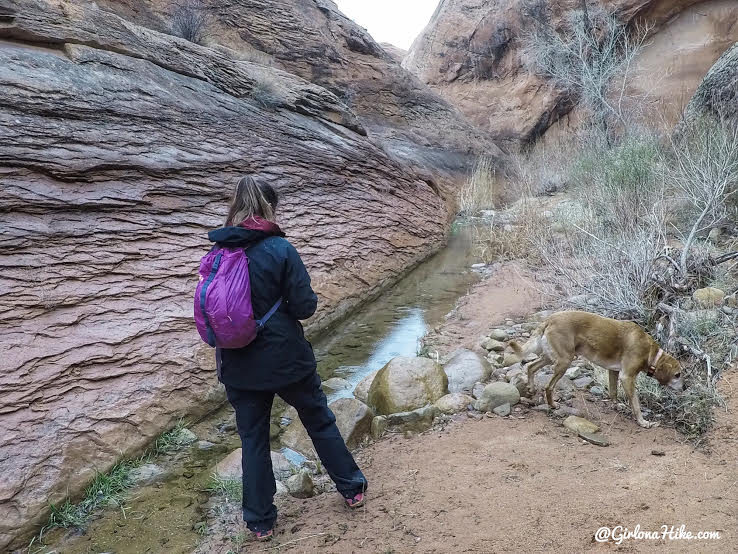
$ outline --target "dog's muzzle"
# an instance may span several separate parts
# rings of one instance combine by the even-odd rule
[[[671,380],[668,385],[670,388],[678,392],[682,392],[684,389],[683,379],[681,376],[677,378],[676,377]]]

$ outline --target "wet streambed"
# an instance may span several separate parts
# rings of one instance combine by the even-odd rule
[[[33,548],[32,552],[141,554],[148,552],[191,553],[200,540],[198,523],[204,520],[209,496],[206,490],[215,463],[240,445],[230,406],[225,407],[189,428],[201,439],[214,444],[207,450],[201,450],[196,445],[176,453],[160,457],[153,461],[165,470],[165,476],[154,482],[131,489],[124,508],[111,508],[89,523],[85,532],[59,529],[46,534],[46,548]],[[367,374],[380,368],[395,356],[416,354],[420,338],[430,329],[441,322],[457,301],[480,276],[470,269],[475,261],[472,245],[473,228],[461,226],[452,234],[446,247],[416,268],[392,288],[384,292],[373,302],[363,307],[323,336],[313,342],[321,378],[339,377],[348,380],[352,388],[329,393],[329,400],[352,395],[352,389]],[[280,408],[277,403],[274,410],[277,418]]]

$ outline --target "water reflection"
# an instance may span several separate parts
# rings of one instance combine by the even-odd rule
[[[475,261],[472,245],[472,227],[462,227],[452,235],[447,246],[437,254],[416,268],[393,288],[383,293],[377,300],[360,310],[345,322],[314,343],[319,372],[322,378],[340,377],[349,381],[353,387],[330,394],[330,400],[351,396],[354,386],[369,373],[381,368],[392,358],[400,355],[411,356],[416,354],[419,340],[431,328],[441,322],[457,301],[480,277],[470,267]]]

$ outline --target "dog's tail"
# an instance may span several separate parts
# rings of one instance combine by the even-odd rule
[[[525,344],[521,346],[517,341],[510,341],[509,345],[516,355],[520,356],[522,358],[529,354],[533,354],[540,355],[542,352],[541,340],[548,324],[548,322],[544,322],[535,329]]]

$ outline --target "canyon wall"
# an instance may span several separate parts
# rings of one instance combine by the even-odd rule
[[[454,206],[454,189],[480,151],[503,153],[450,106],[328,6],[304,17],[323,15],[347,34],[338,53],[305,39],[305,55],[293,62],[289,52],[300,36],[275,35],[268,54],[275,62],[247,52],[237,37],[200,46],[155,30],[160,17],[157,6],[123,1],[114,15],[104,3],[16,0],[0,0],[0,335],[5,353],[0,383],[0,548],[21,545],[48,517],[48,504],[76,498],[97,471],[106,471],[117,459],[138,454],[152,439],[182,416],[195,418],[213,409],[224,399],[214,373],[212,351],[200,341],[193,327],[191,300],[199,259],[209,248],[205,231],[222,223],[228,197],[239,176],[248,173],[274,185],[282,196],[279,220],[305,260],[320,298],[319,312],[309,324],[313,330],[330,323],[441,246]],[[240,10],[253,3],[222,3],[212,31],[240,26]],[[285,22],[276,1],[262,10],[260,45]],[[316,77],[317,68],[330,58],[330,76]],[[339,82],[363,88],[349,98]],[[312,36],[306,21],[291,21],[295,34],[303,24],[307,36]],[[374,69],[352,58],[352,53],[373,60]]]
[[[524,37],[541,21],[548,21],[555,27],[561,27],[573,11],[581,6],[581,0],[442,0],[430,23],[413,44],[403,65],[457,106],[477,125],[489,131],[498,142],[513,150],[530,143],[545,133],[557,121],[576,107],[576,101],[531,70],[531,60],[526,59]],[[590,7],[600,6],[616,13],[625,22],[645,22],[652,27],[651,35],[631,74],[631,93],[643,99],[639,108],[670,125],[674,124],[705,74],[720,55],[738,39],[738,3],[733,0],[599,0],[587,2]]]

